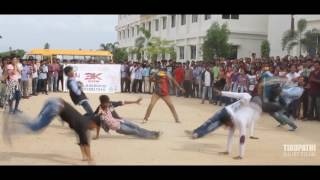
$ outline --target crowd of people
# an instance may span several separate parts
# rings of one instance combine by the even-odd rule
[[[22,60],[18,57],[9,57],[1,59],[0,73],[1,85],[0,91],[1,97],[1,104],[2,108],[8,101],[10,112],[20,112],[19,108],[19,103],[21,98],[28,99],[32,96],[36,96],[40,93],[48,95],[48,92],[56,92],[64,90],[63,77],[63,65],[61,64],[59,59],[53,59],[52,62],[48,60],[44,60],[40,61],[32,59],[24,59]],[[15,107],[13,107],[13,102],[15,102]]]
[[[287,85],[299,86],[298,81],[300,77],[304,78],[305,82],[303,86],[304,90],[303,95],[293,103],[292,109],[293,117],[303,120],[320,120],[320,67],[318,58],[312,58],[308,56],[304,57],[291,57],[287,56],[283,57],[257,58],[253,57],[228,60],[223,58],[214,60],[208,62],[202,61],[188,61],[185,63],[175,62],[172,60],[164,60],[153,63],[149,63],[145,61],[141,63],[137,62],[125,62],[121,64],[121,92],[136,93],[153,93],[155,83],[149,80],[152,75],[160,70],[165,70],[169,76],[173,77],[179,85],[185,89],[184,94],[175,86],[172,80],[169,80],[169,94],[179,97],[181,96],[201,99],[202,105],[207,99],[210,104],[222,106],[230,104],[236,100],[234,99],[220,96],[214,92],[214,88],[225,91],[236,92],[245,92],[249,93],[253,96],[264,96],[259,84],[265,77],[269,76],[277,77],[285,79]]]

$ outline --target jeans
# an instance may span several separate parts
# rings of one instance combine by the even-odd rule
[[[52,99],[47,102],[42,109],[37,118],[37,121],[31,123],[29,122],[25,124],[27,127],[33,131],[37,131],[42,129],[50,124],[56,115],[57,116],[60,112],[60,107],[61,109],[60,103],[58,99]]]
[[[120,122],[120,129],[116,131],[119,132],[117,133],[128,135],[132,135],[143,138],[154,138],[156,134],[156,132],[154,131],[150,131],[142,128],[135,124],[129,121],[125,120],[123,121],[125,122]]]
[[[94,113],[88,101],[86,101],[88,100],[84,101],[80,104],[87,113],[88,114],[93,114]]]
[[[230,117],[226,109],[224,107],[223,109],[217,112],[211,117],[206,121],[199,127],[192,132],[195,133],[199,136],[196,137],[202,137],[215,130],[222,125],[222,121],[229,119],[230,119]]]
[[[22,87],[23,93],[22,93],[24,97],[27,97],[29,95],[28,92],[29,84],[29,80],[22,80]]]
[[[64,91],[64,84],[63,77],[59,76],[61,77],[58,77],[57,86],[57,91],[59,91],[59,85],[61,81],[61,85],[62,89],[60,90]]]
[[[32,93],[34,96],[37,92],[38,78],[33,78],[32,81]]]
[[[9,101],[9,111],[12,112],[12,111],[14,112],[18,110],[19,103],[21,98],[21,92],[20,90],[16,90],[15,92],[14,99],[10,100]],[[13,102],[15,99],[15,107],[13,111]]]
[[[315,119],[320,120],[320,97],[316,97],[309,94],[308,99],[308,119],[313,119],[311,120]]]
[[[208,86],[203,86],[202,93],[202,102],[204,102],[206,98],[206,97],[208,93],[208,100],[210,101],[212,98],[212,87]]]
[[[48,84],[49,82],[49,91],[55,91],[53,92],[57,91],[58,76],[49,76],[48,80],[49,80]]]
[[[38,79],[38,92],[46,92],[47,94],[47,80],[45,79]]]

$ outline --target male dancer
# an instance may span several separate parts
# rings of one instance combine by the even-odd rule
[[[48,126],[56,116],[60,116],[61,119],[69,124],[70,128],[75,131],[79,140],[80,149],[82,154],[83,160],[84,161],[92,162],[93,160],[92,156],[91,156],[89,139],[87,134],[87,130],[97,128],[98,117],[90,116],[83,116],[67,102],[60,98],[52,98],[47,101],[36,119],[37,120],[30,121],[26,120],[26,115],[22,114],[14,115],[10,117],[17,118],[18,122],[22,122],[23,128],[19,130],[27,129],[33,132],[38,132]],[[17,128],[9,128],[9,121],[11,122],[12,119],[8,120],[6,117],[4,126],[5,128],[4,133],[4,137],[10,141],[9,134],[17,131]]]
[[[232,143],[234,132],[238,128],[240,132],[240,139],[239,156],[233,158],[236,159],[242,159],[244,156],[246,129],[251,126],[251,139],[258,139],[253,137],[254,123],[260,116],[261,112],[261,98],[257,97],[252,98],[249,93],[242,93],[223,91],[219,91],[215,89],[214,91],[220,96],[231,97],[229,98],[241,99],[234,103],[224,107],[224,108],[217,112],[210,118],[199,127],[191,132],[193,140],[194,139],[202,137],[215,130],[222,125],[224,125],[229,128],[229,132],[227,146],[227,151],[219,154],[227,155],[231,153]],[[186,133],[190,133],[187,130]]]
[[[153,108],[155,104],[158,100],[160,98],[165,101],[166,105],[167,104],[171,111],[175,119],[176,123],[178,123],[180,122],[178,116],[174,107],[172,103],[171,99],[169,95],[169,82],[167,81],[171,80],[175,85],[177,87],[184,93],[185,91],[169,73],[168,75],[163,67],[160,71],[155,73],[150,79],[151,81],[155,82],[155,87],[152,95],[150,104],[149,105],[144,118],[143,123],[145,123],[147,122]]]

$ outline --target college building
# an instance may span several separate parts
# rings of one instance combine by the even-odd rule
[[[196,60],[194,61],[202,60],[202,52],[201,48],[207,31],[214,22],[218,22],[220,24],[226,23],[230,31],[229,41],[232,45],[233,50],[232,58],[250,57],[252,53],[256,53],[256,57],[260,57],[260,47],[263,40],[268,40],[270,43],[270,56],[283,56],[287,54],[287,51],[282,51],[281,40],[283,33],[291,27],[291,19],[292,15],[244,15],[234,14],[212,15],[168,15],[162,14],[164,15],[118,15],[118,23],[115,28],[117,32],[117,40],[121,48],[134,48],[136,38],[142,35],[137,28],[143,27],[150,31],[152,37],[159,37],[173,42],[177,56],[176,58],[178,62],[182,62]],[[320,15],[294,15],[295,25],[299,19],[304,18],[308,21],[307,29],[317,28],[320,29]],[[136,54],[130,53],[129,54],[128,60],[136,60]],[[298,51],[296,47],[292,52],[292,55],[297,55]],[[169,54],[165,54],[166,59],[170,58]],[[147,59],[146,55],[143,59]]]

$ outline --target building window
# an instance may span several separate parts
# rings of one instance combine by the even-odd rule
[[[118,35],[119,40],[121,40],[121,30],[120,32],[119,30]]]
[[[145,23],[142,23],[142,26],[145,30]]]
[[[180,47],[179,48],[179,59],[184,59],[184,47],[182,46]]]
[[[125,39],[125,30],[123,30],[122,35],[122,39]]]
[[[151,31],[151,21],[149,21],[148,26],[148,30]]]
[[[211,17],[211,15],[205,15],[204,19],[207,20],[209,20]]]
[[[192,23],[196,23],[198,19],[198,15],[192,15]]]
[[[222,14],[222,19],[230,19],[230,14],[224,14],[223,16]]]
[[[131,28],[132,36],[133,38],[134,36],[134,27]]]
[[[239,15],[232,14],[231,17],[231,19],[239,19]]]
[[[129,40],[130,35],[129,37],[130,34],[129,31],[129,27],[127,30],[127,37]]]
[[[230,53],[229,57],[227,58],[232,59],[237,59],[237,56],[238,46],[234,45],[235,46],[231,46]]]
[[[186,15],[181,15],[181,24],[182,26],[186,24]]]
[[[156,19],[155,22],[155,31],[158,31],[159,29],[159,19]]]
[[[163,22],[162,20],[163,23],[163,27],[162,25],[163,29],[166,29],[167,19],[167,18],[168,17],[163,17]]]
[[[171,26],[172,28],[175,27],[176,21],[176,15],[172,15],[171,18]]]
[[[191,59],[196,59],[196,46],[190,46],[191,57],[190,55]]]
[[[138,37],[139,34],[139,26],[137,24],[136,29],[136,33]]]

